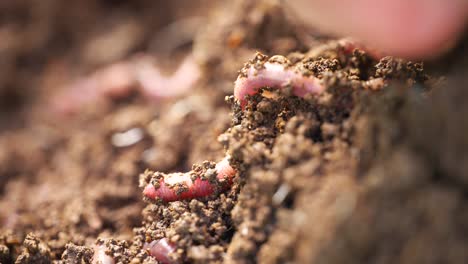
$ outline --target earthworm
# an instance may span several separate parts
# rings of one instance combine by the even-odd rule
[[[325,89],[318,78],[311,76],[305,76],[296,69],[289,66],[289,62],[284,56],[275,56],[266,61],[265,58],[267,57],[257,53],[257,61],[245,65],[235,83],[234,91],[234,95],[240,102],[242,107],[244,107],[246,103],[245,98],[248,95],[253,95],[257,93],[260,88],[267,87],[283,88],[287,87],[291,87],[294,95],[302,97],[310,93],[315,94],[319,94]]]
[[[113,264],[115,263],[114,258],[106,254],[106,246],[104,245],[95,245],[94,248],[94,253],[92,261],[93,264]]]
[[[153,99],[172,97],[180,95],[191,89],[193,85],[200,77],[201,73],[199,68],[192,56],[188,56],[179,66],[175,72],[169,77],[164,76],[153,64],[150,60],[140,59],[135,62],[135,78],[139,84],[141,92],[146,96]]]
[[[313,76],[301,74],[298,69],[291,66],[289,61],[286,57],[279,55],[274,56],[267,60],[267,56],[257,53],[256,58],[251,62],[246,64],[235,82],[234,93],[235,98],[240,101],[242,107],[246,105],[245,96],[256,94],[260,88],[267,87],[283,88],[287,87],[291,87],[294,95],[303,97],[307,94],[318,94],[325,90],[319,79]],[[314,50],[316,54],[319,54],[332,45],[336,48],[341,47],[346,54],[350,54],[356,49],[360,49],[365,51],[372,57],[378,60],[384,56],[377,51],[365,46],[354,40],[347,38],[343,38],[330,43],[332,44],[322,46]]]
[[[204,197],[208,196],[214,193],[217,188],[217,182],[225,182],[230,185],[232,178],[236,172],[229,164],[228,156],[216,164],[215,168],[216,178],[216,182],[210,181],[209,179],[203,179],[198,176],[192,177],[193,173],[192,172],[182,173],[174,173],[168,174],[161,178],[156,186],[150,183],[145,186],[143,193],[146,197],[153,199],[160,199],[166,202]]]
[[[51,104],[53,112],[54,112],[60,115],[66,115],[75,113],[80,110],[83,106],[99,99],[100,98],[109,96],[114,97],[121,97],[131,92],[135,82],[131,70],[131,65],[127,62],[119,62],[98,70],[89,76],[80,78],[75,81],[65,85],[62,92],[52,98]]]
[[[153,100],[179,96],[191,89],[193,85],[197,82],[201,75],[199,67],[191,56],[187,56],[174,73],[168,76],[163,75],[159,69],[152,62],[152,58],[145,56],[138,56],[128,61],[118,62],[98,70],[89,76],[80,79],[65,86],[64,91],[60,94],[52,99],[52,110],[61,115],[73,114],[86,104],[91,103],[103,97],[111,97],[120,98],[126,96],[135,90],[140,92],[145,96]]]
[[[153,241],[144,245],[144,249],[148,250],[150,255],[154,257],[157,261],[163,264],[170,264],[175,262],[168,256],[177,249],[176,248],[176,247],[173,243],[169,242],[167,238],[161,238],[163,239],[155,240]]]

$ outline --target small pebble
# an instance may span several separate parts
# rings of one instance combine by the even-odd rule
[[[289,185],[287,184],[282,184],[275,193],[272,198],[273,204],[275,205],[279,205],[285,200],[291,189]]]
[[[113,146],[118,147],[127,147],[135,144],[142,140],[144,136],[144,131],[140,128],[133,128],[131,129],[121,133],[116,133],[112,135],[111,141]]]

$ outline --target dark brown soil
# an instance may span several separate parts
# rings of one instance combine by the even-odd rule
[[[468,182],[468,123],[464,121],[468,115],[468,64],[466,60],[466,39],[448,56],[430,64],[430,72],[420,63],[389,57],[375,59],[361,50],[349,51],[327,37],[310,35],[289,19],[276,1],[242,1],[188,6],[182,1],[80,1],[71,5],[51,0],[40,6],[26,1],[0,3],[0,36],[12,42],[0,48],[0,54],[7,54],[0,67],[0,263],[91,263],[96,245],[104,246],[117,263],[157,263],[144,248],[145,243],[166,237],[177,249],[170,257],[176,263],[464,263],[468,261],[468,204],[465,196]],[[184,55],[192,53],[203,70],[203,77],[188,95],[150,102],[138,93],[118,100],[105,98],[98,104],[86,105],[78,115],[66,117],[54,114],[49,104],[51,97],[60,92],[60,87],[75,78],[115,61],[127,59],[139,52],[151,53],[169,73]],[[266,87],[258,94],[250,97],[244,111],[233,97],[233,83],[244,63],[258,55],[256,50],[268,55],[283,54],[305,74],[320,78],[328,90],[318,96],[294,97],[289,89],[279,90]],[[227,154],[231,155],[231,164],[237,171],[233,185],[226,191],[204,198],[166,203],[143,198],[140,177],[144,182],[146,169],[165,173],[189,171],[195,163],[208,168]],[[195,32],[172,31],[165,25],[203,25]],[[136,130],[140,137],[130,144],[121,144],[117,139]],[[125,41],[117,34],[125,30]],[[119,43],[111,50],[108,43]]]

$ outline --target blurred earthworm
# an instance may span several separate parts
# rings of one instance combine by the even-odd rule
[[[201,71],[192,56],[187,56],[174,73],[168,76],[162,74],[160,70],[153,64],[153,59],[148,56],[138,56],[128,61],[118,62],[98,70],[89,76],[82,78],[65,86],[64,91],[52,99],[52,105],[53,111],[59,114],[64,115],[76,113],[85,105],[106,97],[122,98],[128,95],[133,91],[138,91],[152,100],[179,96],[189,91],[199,79],[201,75]]]
[[[191,56],[188,56],[179,66],[175,72],[170,76],[164,76],[153,64],[149,59],[140,59],[135,61],[134,66],[135,78],[139,85],[140,91],[146,96],[151,99],[155,99],[175,97],[183,94],[190,90],[195,83],[197,82],[201,75],[200,69]]]

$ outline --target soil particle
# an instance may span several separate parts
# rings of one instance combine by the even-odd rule
[[[172,202],[168,204],[149,204],[144,212],[145,224],[145,229],[138,235],[142,241],[153,241],[164,237],[168,238],[170,242],[177,244],[177,249],[170,257],[176,262],[184,259],[187,261],[191,260],[199,262],[208,261],[216,261],[222,254],[223,242],[229,234],[229,230],[227,228],[230,224],[229,216],[235,201],[235,193],[239,188],[233,185],[233,189],[226,194],[222,194],[217,198],[213,200],[207,199],[203,202],[197,200]],[[201,256],[200,251],[208,252],[209,254]]]
[[[51,261],[50,250],[47,245],[40,241],[37,237],[32,234],[28,234],[25,239],[23,243],[23,249],[21,253],[17,258],[15,263],[27,264],[25,263],[50,263]]]
[[[405,80],[409,78],[413,79],[416,81],[423,81],[427,79],[427,77],[423,71],[423,63],[416,63],[409,61],[409,62],[402,59],[390,57],[383,57],[376,66],[376,77],[381,77],[385,79],[403,79]]]
[[[92,260],[93,253],[91,249],[87,247],[83,246],[79,246],[72,244],[67,244],[65,247],[65,251],[63,252],[62,259],[65,263],[75,264],[86,263],[90,263]]]

